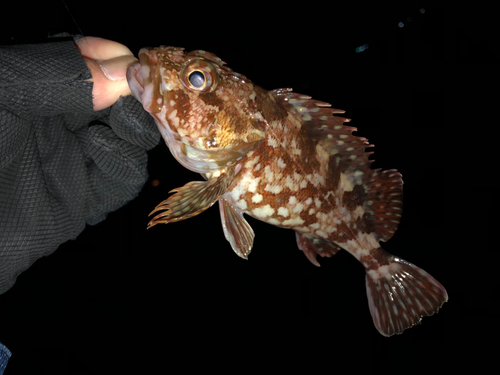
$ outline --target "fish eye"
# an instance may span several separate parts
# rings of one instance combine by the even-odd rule
[[[189,73],[188,79],[192,86],[198,89],[202,89],[205,86],[206,82],[206,78],[204,73],[198,70],[196,70]]]
[[[214,65],[210,62],[202,58],[198,58],[189,61],[183,68],[180,74],[180,79],[185,87],[192,91],[203,92],[209,92],[214,90],[217,85],[218,79],[218,74]]]

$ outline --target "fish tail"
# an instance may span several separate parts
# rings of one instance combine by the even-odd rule
[[[422,317],[433,315],[448,299],[447,292],[443,286],[427,272],[412,264],[400,258],[391,255],[384,252],[385,261],[378,263],[375,268],[373,263],[366,267],[366,288],[370,311],[377,330],[384,336],[391,336],[395,334],[400,334],[406,329],[420,323]]]

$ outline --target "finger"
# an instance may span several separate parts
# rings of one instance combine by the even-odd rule
[[[116,42],[96,37],[86,37],[76,41],[80,51],[91,73],[93,85],[93,100],[94,110],[97,111],[107,108],[114,104],[120,96],[127,96],[131,94],[126,78],[127,69],[130,65],[134,64],[137,60],[126,46]]]
[[[97,61],[102,71],[107,78],[113,81],[125,80],[128,67],[134,64],[139,61],[132,55],[124,55],[120,56],[106,60],[99,60]]]
[[[106,77],[98,62],[89,59],[85,59],[88,67],[91,72],[92,77],[91,81],[94,83],[92,93],[93,106],[95,111],[98,111],[109,107],[115,103],[120,96],[127,96],[131,94],[127,80],[125,79],[113,81]],[[122,70],[126,71],[126,67]]]
[[[131,55],[133,56],[133,53],[124,45],[120,43],[113,41],[97,37],[84,37],[79,39],[76,43],[83,57],[93,60],[107,60],[118,56]]]

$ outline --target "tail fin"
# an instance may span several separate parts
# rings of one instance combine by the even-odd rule
[[[427,272],[400,258],[394,257],[388,265],[381,266],[376,270],[367,270],[366,281],[366,287],[370,310],[375,326],[382,335],[389,336],[396,334],[401,334],[404,330],[413,326],[421,321],[422,317],[433,315],[449,299],[444,287]]]

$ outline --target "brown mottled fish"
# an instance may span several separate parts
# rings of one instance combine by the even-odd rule
[[[225,236],[238,256],[247,259],[253,245],[254,233],[242,214],[246,214],[273,225],[294,230],[299,248],[314,265],[319,266],[315,256],[330,257],[342,249],[348,251],[365,266],[367,296],[374,323],[379,332],[386,336],[400,333],[436,312],[448,298],[445,288],[424,270],[383,250],[378,242],[390,240],[397,228],[402,212],[402,177],[396,170],[371,170],[366,148],[371,147],[365,138],[351,135],[357,129],[343,124],[350,120],[333,114],[345,113],[324,103],[286,89],[267,91],[225,66],[223,61],[211,53],[200,50],[185,53],[182,48],[163,47],[145,48],[139,52],[140,62],[129,69],[127,77],[133,94],[153,117],[172,154],[183,166],[202,175],[206,181],[194,181],[174,190],[175,194],[159,204],[152,213],[156,213],[149,226],[183,220],[199,214],[218,201]]]

